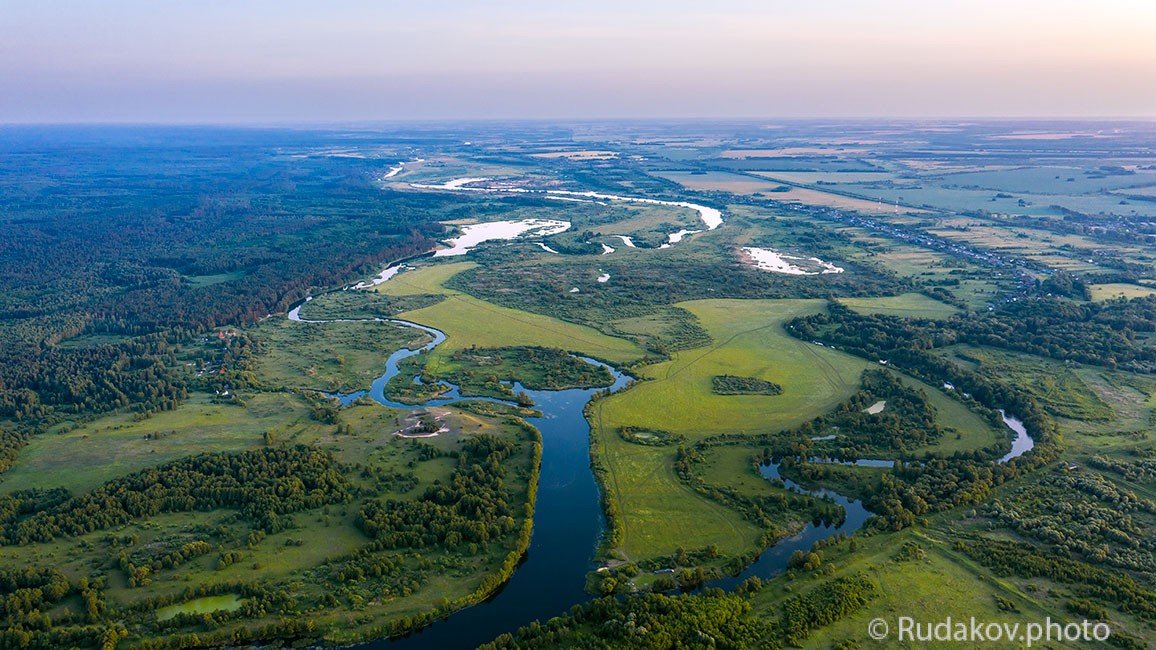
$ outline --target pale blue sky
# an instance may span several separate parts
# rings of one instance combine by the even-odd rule
[[[304,0],[0,0],[0,122],[79,121],[180,122],[253,122],[489,118],[944,116],[1156,116],[1156,2],[1149,0],[1012,0],[642,1],[553,2],[522,0],[483,2]]]

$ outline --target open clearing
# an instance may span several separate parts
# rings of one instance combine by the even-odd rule
[[[430,339],[429,335],[415,329],[382,322],[337,322],[321,324],[293,322],[283,318],[274,318],[261,322],[252,332],[261,343],[263,352],[259,358],[259,373],[264,383],[271,387],[305,388],[333,392],[349,392],[368,387],[374,378],[381,375],[388,355],[403,347],[417,347]]]
[[[1104,284],[1093,284],[1089,287],[1091,294],[1093,300],[1098,301],[1122,297],[1132,299],[1130,298],[1142,297],[1156,294],[1156,288],[1123,283],[1106,283]]]
[[[0,491],[7,492],[31,488],[65,487],[75,493],[93,488],[103,482],[127,473],[205,451],[238,451],[263,445],[265,431],[274,431],[284,439],[322,426],[311,418],[308,406],[296,396],[286,393],[260,393],[252,397],[245,406],[213,403],[211,397],[198,394],[175,410],[162,412],[142,421],[135,421],[131,414],[110,415],[63,433],[47,433],[34,437],[21,453],[15,466],[3,475]]]
[[[841,298],[839,302],[857,312],[870,315],[879,314],[910,318],[914,317],[936,319],[945,319],[960,312],[957,308],[919,293],[909,293],[896,296],[864,298]]]

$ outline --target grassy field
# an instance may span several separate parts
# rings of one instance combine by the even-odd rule
[[[938,622],[950,616],[955,620],[967,621],[973,616],[982,621],[1023,625],[1025,621],[1043,621],[1047,615],[1062,621],[1066,613],[1042,609],[1031,595],[1008,581],[990,577],[989,572],[951,549],[950,543],[915,530],[901,533],[856,538],[856,551],[851,551],[849,541],[823,550],[824,564],[834,564],[832,572],[791,572],[773,581],[752,599],[756,615],[777,615],[785,598],[804,593],[833,576],[863,574],[876,584],[879,594],[859,611],[813,632],[801,647],[809,649],[827,649],[847,640],[856,644],[851,647],[870,648],[923,647],[898,643],[894,636],[898,616],[910,616],[921,622]],[[893,636],[882,642],[872,640],[867,633],[868,622],[881,617],[890,623]],[[905,543],[917,544],[923,556],[904,560],[896,554]],[[1020,612],[1001,612],[996,600],[997,596],[1013,603]],[[969,644],[948,642],[933,647],[969,648]],[[1015,647],[994,643],[993,647]]]
[[[197,288],[209,286],[221,283],[239,280],[245,277],[245,272],[240,271],[234,272],[208,275],[192,276],[185,276],[185,280],[192,286]]]
[[[620,551],[633,560],[669,554],[678,547],[695,548],[717,543],[724,554],[734,555],[755,550],[760,530],[735,512],[693,493],[673,472],[674,448],[631,444],[617,435],[618,426],[640,426],[681,434],[692,440],[713,434],[774,432],[798,424],[833,407],[857,389],[859,375],[868,362],[789,337],[781,328],[785,320],[822,309],[822,300],[717,300],[678,304],[697,316],[714,341],[713,345],[677,352],[670,361],[641,368],[643,382],[598,403],[594,412],[595,450],[610,470],[610,487],[622,513],[625,536]],[[776,396],[723,396],[712,393],[712,376],[729,373],[762,378],[784,386],[784,394]]]
[[[387,323],[373,322],[316,324],[290,321],[283,318],[272,318],[264,321],[250,331],[261,344],[263,352],[259,359],[258,372],[263,383],[271,388],[290,387],[345,393],[368,387],[372,380],[381,374],[388,355],[403,347],[417,348],[432,338],[422,331]]]
[[[870,364],[862,360],[788,336],[781,325],[790,318],[823,310],[822,300],[705,300],[678,304],[696,316],[715,342],[711,346],[678,352],[668,361],[640,369],[644,382],[606,401],[602,411],[606,426],[646,426],[686,435],[693,439],[721,433],[752,433],[773,432],[795,425],[833,407],[857,388],[859,373]],[[737,395],[729,397],[712,393],[711,377],[725,374],[757,377],[785,387],[782,396]]]
[[[438,328],[447,334],[447,340],[432,353],[430,362],[435,364],[455,351],[472,347],[534,346],[553,347],[585,354],[615,363],[630,361],[642,357],[642,351],[631,342],[605,335],[591,328],[496,305],[444,287],[443,283],[455,274],[475,265],[469,262],[424,267],[401,274],[379,286],[378,290],[389,295],[444,294],[446,299],[432,306],[401,314],[401,318]]]
[[[43,434],[32,439],[12,469],[2,475],[0,491],[7,492],[36,487],[43,488],[62,486],[75,492],[89,489],[111,478],[178,458],[206,451],[234,451],[262,446],[266,431],[288,438],[315,429],[321,425],[311,418],[308,406],[298,397],[285,393],[261,393],[251,397],[245,406],[217,403],[209,396],[197,394],[173,411],[162,412],[139,422],[130,414],[110,415],[67,431]]]
[[[862,314],[880,314],[910,318],[914,317],[936,319],[943,319],[959,313],[958,309],[922,294],[916,293],[909,293],[897,296],[865,298],[841,298],[840,302],[855,311]]]
[[[242,604],[240,597],[235,594],[208,596],[161,608],[156,611],[157,620],[162,621],[172,618],[179,614],[201,614],[220,611],[233,611],[240,608]]]
[[[1092,422],[1109,422],[1115,418],[1114,410],[1084,381],[1083,376],[1094,370],[1030,355],[972,346],[955,346],[944,350],[956,360],[1007,379],[1029,392],[1055,416]]]
[[[1139,285],[1120,283],[1106,283],[1104,284],[1092,284],[1089,288],[1091,292],[1092,299],[1096,301],[1107,300],[1120,297],[1129,298],[1142,297],[1156,294],[1156,288],[1139,286]]]

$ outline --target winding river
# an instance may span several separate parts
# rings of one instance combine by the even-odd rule
[[[515,383],[514,390],[527,392],[543,416],[526,419],[540,430],[544,442],[532,538],[527,554],[507,584],[485,602],[457,612],[412,635],[396,639],[382,639],[358,645],[361,649],[427,648],[434,649],[474,647],[527,624],[566,613],[570,607],[592,598],[584,590],[586,574],[597,566],[595,554],[605,526],[597,485],[589,465],[589,427],[582,410],[598,389],[574,389],[557,391],[529,390]],[[832,500],[846,511],[840,524],[807,523],[802,530],[767,549],[739,575],[711,581],[708,586],[732,589],[749,577],[771,578],[783,572],[794,551],[808,551],[815,542],[839,534],[850,535],[859,529],[871,515],[861,502],[827,489],[810,490],[780,475],[778,462],[761,465],[758,471],[769,480],[781,480],[787,490]],[[367,394],[376,402],[392,408],[409,409],[448,404],[463,399],[457,386],[440,397],[418,406],[391,401],[385,394],[386,383],[400,372],[399,365],[404,359],[431,350],[445,340],[445,334],[434,328],[398,319],[372,318],[427,332],[433,339],[417,349],[401,349],[389,356],[384,373],[374,381],[369,390],[334,396],[345,405]],[[1005,424],[1017,434],[1012,450],[998,462],[1005,462],[1028,451],[1034,445],[1020,421],[1001,411]],[[609,390],[618,391],[628,383],[628,376],[591,358],[585,361],[608,368],[615,380]],[[336,322],[304,319],[299,313],[306,300],[289,311],[290,320],[313,323]],[[865,459],[854,464],[869,466],[890,466],[892,461]]]
[[[589,428],[582,410],[599,388],[553,391],[529,390],[516,383],[513,390],[527,392],[543,416],[525,419],[541,431],[543,447],[533,533],[527,554],[509,581],[491,599],[460,611],[408,637],[378,640],[356,646],[365,649],[396,648],[472,648],[536,620],[545,620],[566,612],[570,607],[589,598],[584,589],[586,574],[596,568],[595,555],[605,524],[596,483],[589,466]],[[384,392],[388,382],[400,372],[399,365],[404,359],[431,350],[445,340],[445,334],[434,328],[398,319],[375,318],[365,320],[384,321],[430,333],[432,340],[419,348],[398,350],[387,359],[385,372],[371,383],[370,390],[332,396],[346,404],[366,395],[383,405],[401,410],[448,404],[463,399],[457,386],[440,397],[418,406],[391,401]],[[585,357],[584,361],[607,368],[615,380],[608,390],[617,391],[625,386],[630,378],[612,367]],[[302,318],[300,311],[306,301],[291,310],[289,317],[296,322],[318,323],[335,322]]]

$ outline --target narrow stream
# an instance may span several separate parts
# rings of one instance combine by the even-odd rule
[[[786,489],[803,494],[832,500],[844,509],[845,516],[841,524],[836,525],[818,524],[814,522],[807,523],[801,531],[780,541],[760,554],[758,559],[737,576],[722,578],[711,582],[708,586],[732,590],[749,577],[771,578],[785,571],[791,555],[797,551],[808,552],[815,542],[840,534],[850,535],[859,529],[872,514],[863,505],[861,501],[851,499],[829,489],[809,490],[780,475],[778,461],[760,465],[759,470],[763,478],[781,480]]]

